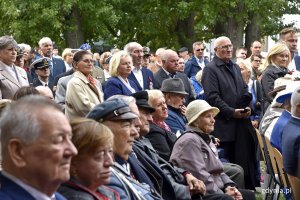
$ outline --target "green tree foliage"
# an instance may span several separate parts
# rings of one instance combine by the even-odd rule
[[[300,14],[300,4],[299,0],[259,0],[226,0],[222,1],[214,0],[143,0],[104,0],[100,1],[94,0],[38,0],[11,0],[9,1],[0,1],[0,19],[1,23],[0,30],[1,35],[8,34],[14,36],[18,42],[24,42],[36,47],[38,39],[44,36],[49,36],[61,47],[69,46],[75,48],[84,42],[90,42],[103,40],[122,48],[128,41],[137,41],[144,45],[148,45],[154,49],[163,46],[176,49],[182,45],[190,47],[195,40],[207,40],[222,35],[228,35],[233,41],[235,46],[243,46],[243,35],[246,34],[246,46],[251,40],[263,38],[263,36],[276,34],[283,26],[281,18],[283,14]]]

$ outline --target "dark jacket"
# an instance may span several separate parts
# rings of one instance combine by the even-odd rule
[[[148,90],[150,89],[154,89],[154,77],[153,72],[148,69],[144,67],[141,67],[141,69],[143,77],[143,89],[140,85],[138,81],[132,71],[128,78],[128,79],[132,80],[136,85],[138,87],[138,91],[140,91],[148,89]]]
[[[183,81],[185,90],[189,95],[186,96],[186,105],[188,105],[188,103],[194,100],[195,100],[194,93],[191,83],[185,73],[177,72],[175,76],[176,78],[180,78]],[[162,68],[154,74],[155,84],[155,89],[160,89],[163,81],[166,79],[170,78],[170,77]]]
[[[160,127],[153,123],[150,123],[150,131],[145,137],[149,139],[152,145],[159,155],[161,157],[167,161],[168,161],[173,148],[173,146],[177,138],[175,134],[164,129]]]
[[[269,64],[264,72],[263,72],[261,81],[262,87],[263,97],[267,104],[265,105],[264,106],[265,110],[272,101],[272,99],[269,95],[269,91],[270,93],[274,88],[274,83],[277,78],[284,77],[287,73],[288,72],[287,68],[283,68],[277,67],[271,64],[270,65]]]
[[[185,116],[181,114],[180,110],[168,105],[168,116],[166,120],[165,121],[168,125],[170,128],[172,132],[176,134],[178,130],[181,134],[182,133],[185,131],[185,127],[187,123],[187,120]]]
[[[106,83],[104,87],[104,100],[105,100],[110,97],[117,94],[126,95],[131,95],[132,93],[121,80],[117,77],[110,77]],[[129,82],[132,88],[135,89],[136,92],[139,91],[137,86],[136,85],[132,80],[128,79]]]
[[[299,57],[298,55],[294,57],[296,68],[299,72],[300,70],[300,55]]]
[[[19,199],[26,200],[36,200],[34,197],[21,187],[17,184],[11,180],[2,175],[2,173],[0,173],[0,181],[1,185],[0,192],[0,199],[3,200],[21,200]],[[66,200],[63,196],[57,193],[55,193],[55,196],[56,200]]]
[[[203,69],[199,66],[195,56],[193,56],[185,63],[184,72],[188,77],[188,78],[192,78],[191,77],[196,75],[198,71],[202,70]],[[206,59],[204,59],[204,62],[205,66],[210,62]]]
[[[120,197],[118,192],[110,188],[105,186],[101,186],[97,188],[97,194],[91,191],[74,180],[71,179],[71,180],[61,185],[58,190],[62,195],[68,199],[77,200],[120,200]]]

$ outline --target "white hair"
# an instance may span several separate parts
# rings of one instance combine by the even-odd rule
[[[220,43],[224,41],[225,40],[229,40],[230,42],[230,39],[229,38],[225,36],[220,36],[222,37],[218,37],[214,42],[214,49],[220,46]]]
[[[52,40],[48,37],[44,37],[41,39],[40,40],[38,44],[39,44],[39,47],[42,47],[43,44],[49,42],[53,43],[52,42]]]
[[[124,48],[124,51],[128,52],[130,55],[132,53],[133,49],[134,48],[138,46],[141,47],[143,46],[136,42],[131,42],[127,44],[126,44]]]
[[[18,45],[18,46],[23,47],[26,51],[30,52],[31,50],[31,46],[27,44],[23,43],[19,44]]]

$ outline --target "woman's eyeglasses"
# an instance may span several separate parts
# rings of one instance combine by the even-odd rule
[[[89,63],[93,63],[93,60],[91,59],[83,59],[85,60],[80,60],[88,64]]]

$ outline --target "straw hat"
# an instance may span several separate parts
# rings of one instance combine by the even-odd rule
[[[210,106],[205,100],[194,100],[187,106],[186,115],[188,121],[188,125],[189,125],[195,121],[199,116],[205,112],[210,110],[213,111],[213,115],[214,117],[219,113],[219,109],[215,107]]]

